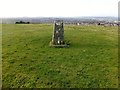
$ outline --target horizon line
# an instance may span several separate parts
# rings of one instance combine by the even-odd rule
[[[19,17],[14,16],[12,17],[0,17],[1,18],[74,18],[87,17],[114,17],[118,18],[118,16],[34,16],[36,17],[32,16],[17,16]]]

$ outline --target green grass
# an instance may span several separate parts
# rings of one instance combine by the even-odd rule
[[[2,62],[2,76],[3,80],[2,81],[3,87],[26,88],[70,88],[68,87],[77,88],[117,88],[118,86],[118,38],[117,27],[109,27],[95,26],[93,25],[87,26],[65,25],[65,41],[71,44],[69,48],[50,48],[49,45],[50,41],[51,41],[53,25],[47,24],[21,24],[17,25],[13,24],[3,24],[2,27]]]

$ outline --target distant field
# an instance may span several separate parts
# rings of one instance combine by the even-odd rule
[[[65,41],[71,44],[69,48],[51,48],[49,47],[49,43],[51,40],[53,25],[47,24],[12,24],[3,24],[2,29],[2,75],[3,81],[2,79],[3,89],[4,87],[25,88],[23,87],[32,88],[70,88],[68,87],[77,88],[117,88],[118,86],[118,38],[117,27],[109,27],[95,26],[93,25],[87,26],[65,25]]]

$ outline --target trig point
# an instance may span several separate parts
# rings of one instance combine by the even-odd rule
[[[69,47],[67,46],[69,45],[65,44],[64,39],[64,29],[63,20],[55,20],[54,22],[54,26],[53,31],[52,40],[50,44],[50,46],[55,47]]]

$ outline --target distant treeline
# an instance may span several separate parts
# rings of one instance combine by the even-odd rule
[[[30,24],[30,22],[27,22],[21,21],[19,22],[15,22],[15,24]]]

